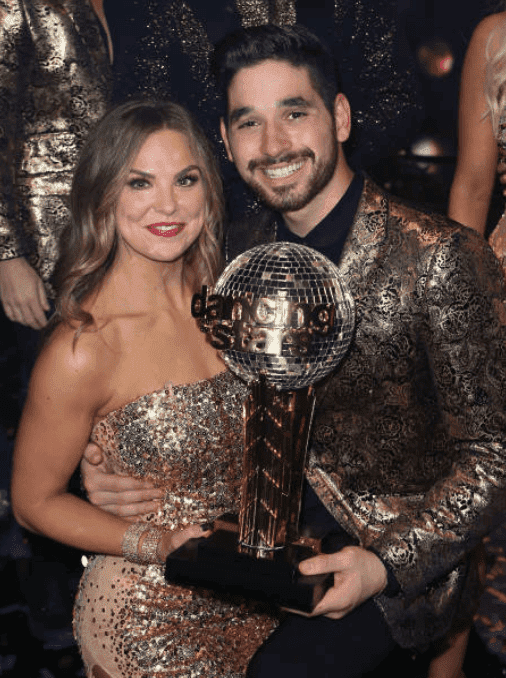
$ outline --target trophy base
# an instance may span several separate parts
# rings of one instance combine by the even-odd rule
[[[214,531],[209,537],[191,539],[178,549],[169,555],[166,562],[165,577],[170,582],[185,585],[197,585],[217,591],[232,592],[258,599],[267,600],[285,608],[304,613],[311,613],[333,582],[333,575],[328,574],[305,576],[299,572],[298,565],[301,561],[318,553],[315,539],[303,539],[271,553],[269,558],[256,557],[244,552],[244,547],[239,547],[237,516],[227,514],[215,522]]]

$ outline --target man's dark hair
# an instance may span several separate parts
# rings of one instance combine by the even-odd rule
[[[228,35],[217,44],[212,57],[211,70],[225,107],[227,100],[227,93],[231,81],[238,71],[245,67],[253,66],[265,60],[274,60],[285,61],[296,67],[307,67],[312,85],[321,97],[325,105],[332,115],[335,98],[340,90],[340,84],[337,66],[330,50],[312,33],[302,25],[282,26],[265,25],[240,29]]]

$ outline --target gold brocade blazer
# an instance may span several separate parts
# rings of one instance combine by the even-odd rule
[[[406,647],[425,648],[432,641],[445,635],[453,623],[471,614],[477,594],[477,577],[469,554],[500,519],[506,517],[506,321],[504,280],[497,260],[479,235],[441,216],[425,214],[390,196],[366,179],[363,194],[339,264],[343,279],[348,283],[356,304],[356,327],[350,350],[336,371],[319,387],[307,478],[329,511],[359,544],[376,552],[391,569],[401,587],[398,595],[375,597],[397,642]],[[273,217],[265,214],[229,229],[227,244],[229,258],[249,247],[276,238]]]
[[[88,0],[3,0],[0,4],[0,261],[25,255],[46,283],[52,273],[58,254],[58,237],[69,218],[68,198],[73,171],[79,151],[91,125],[105,112],[110,90],[110,66],[107,51],[96,16]]]

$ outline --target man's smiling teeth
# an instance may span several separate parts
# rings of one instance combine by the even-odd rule
[[[268,177],[272,179],[283,178],[293,173],[301,168],[303,164],[302,161],[280,168],[265,168],[264,172]]]

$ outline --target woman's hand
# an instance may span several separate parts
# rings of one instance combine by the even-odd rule
[[[164,532],[158,551],[161,559],[165,560],[168,555],[177,549],[190,539],[194,538],[207,537],[211,534],[211,530],[205,530],[201,525],[193,525],[180,530],[168,531]]]

